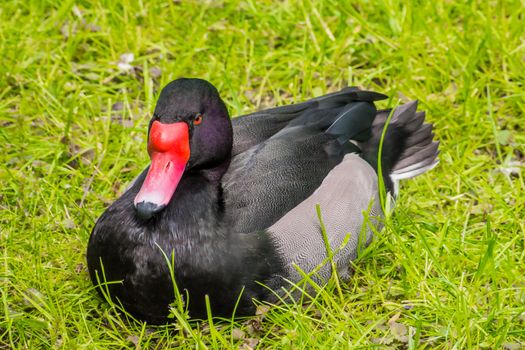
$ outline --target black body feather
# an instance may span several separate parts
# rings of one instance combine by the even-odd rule
[[[106,281],[113,281],[106,286],[111,296],[134,316],[152,323],[166,322],[168,306],[174,299],[174,290],[168,266],[161,250],[174,262],[175,282],[180,289],[191,316],[206,319],[205,295],[209,296],[213,315],[231,317],[236,301],[243,292],[235,316],[254,314],[253,298],[260,300],[267,299],[268,290],[255,282],[272,285],[276,275],[281,273],[281,264],[271,239],[265,231],[250,235],[234,233],[228,229],[220,203],[218,185],[198,174],[189,174],[180,184],[170,204],[157,216],[147,221],[138,218],[133,207],[133,200],[144,180],[144,175],[121,197],[108,208],[99,219],[89,242],[87,256],[91,277],[94,283],[103,282],[102,267]]]
[[[266,229],[315,191],[329,172],[350,152],[358,153],[376,169],[378,143],[388,112],[376,112],[373,101],[384,98],[381,94],[348,88],[298,104],[270,109],[234,119],[230,125],[224,104],[211,84],[200,80],[181,79],[171,83],[162,91],[153,119],[163,122],[188,122],[191,135],[191,156],[186,170],[169,204],[149,220],[139,218],[132,203],[146,177],[145,170],[128,191],[108,208],[97,221],[88,244],[87,258],[90,275],[94,283],[103,282],[102,267],[110,295],[135,316],[154,323],[165,323],[169,305],[174,299],[173,286],[163,252],[174,262],[175,281],[183,296],[190,296],[185,301],[191,317],[206,318],[205,295],[210,297],[213,316],[231,316],[240,292],[244,289],[236,315],[252,314],[255,308],[252,299],[267,300],[269,291],[258,283],[278,288],[283,271],[283,261]],[[392,119],[384,142],[383,171],[387,176],[396,169],[404,172],[422,158],[418,166],[435,162],[437,149],[432,148],[431,128],[423,125],[423,117],[411,108]],[[203,125],[193,126],[195,113],[204,115]],[[385,178],[387,184],[391,186],[390,178]]]

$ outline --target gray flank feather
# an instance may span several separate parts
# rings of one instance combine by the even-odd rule
[[[356,154],[347,154],[341,163],[332,169],[315,192],[287,213],[268,229],[284,259],[287,278],[295,283],[301,280],[301,276],[293,266],[296,265],[306,272],[311,272],[323,262],[327,256],[319,222],[316,212],[316,204],[320,205],[321,212],[330,245],[332,251],[336,251],[349,235],[349,242],[334,256],[339,276],[346,280],[349,276],[349,262],[355,259],[358,253],[358,247],[361,241],[366,246],[371,240],[373,234],[369,226],[363,227],[365,217],[369,215],[370,221],[367,225],[381,226],[379,218],[383,215],[379,201],[378,192],[377,177],[372,167]],[[330,278],[332,272],[329,263],[321,268],[313,280],[319,282],[324,282]]]

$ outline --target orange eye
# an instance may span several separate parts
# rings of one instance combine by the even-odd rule
[[[194,125],[198,125],[202,123],[203,117],[201,114],[199,114],[195,117],[194,121]]]

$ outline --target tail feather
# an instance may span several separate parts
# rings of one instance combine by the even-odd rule
[[[438,164],[438,150],[439,142],[433,140],[432,125],[424,122],[425,118],[425,112],[417,110],[418,101],[413,101],[398,107],[394,110],[382,110],[378,111],[371,128],[371,137],[365,142],[361,142],[359,145],[363,152],[362,156],[378,171],[378,152],[385,125],[391,112],[392,115],[384,137],[381,158],[381,164],[383,179],[387,189],[396,194],[397,180],[414,177],[431,169]]]
[[[436,160],[438,153],[438,149],[439,143],[435,141],[425,146],[415,146],[410,148],[405,151],[409,153],[406,156],[403,154],[404,157],[397,162],[393,170],[393,173],[402,173],[408,171],[413,170],[416,165],[420,164],[423,166],[432,163]]]
[[[405,129],[410,132],[414,132],[418,130],[424,123],[426,115],[425,111],[419,111],[418,113],[417,111],[413,119],[408,122],[405,126]]]
[[[427,148],[432,143],[432,139],[428,138],[421,139],[423,140],[418,143],[410,145],[407,141],[405,144],[405,150],[401,154],[398,160],[393,169],[394,170],[400,167],[400,164],[407,160],[410,160],[413,155],[419,156],[431,156],[431,154],[423,154],[423,150]]]
[[[395,109],[393,115],[391,119],[391,123],[396,124],[402,125],[404,126],[408,124],[415,118],[418,102],[419,101],[415,100],[400,106]]]
[[[397,182],[400,180],[409,179],[424,173],[434,168],[440,162],[437,160],[430,161],[427,159],[425,160],[414,164],[404,169],[403,168],[403,172],[393,172],[390,176],[393,182]]]
[[[419,130],[416,130],[413,134],[408,137],[405,144],[408,150],[411,146],[420,145],[426,145],[432,142],[432,139],[434,135],[432,132],[433,125],[429,124],[425,124],[421,126]]]

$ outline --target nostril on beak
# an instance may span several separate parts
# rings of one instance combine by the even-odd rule
[[[137,214],[141,219],[146,220],[150,219],[152,217],[156,214],[161,211],[165,208],[165,205],[158,205],[154,203],[142,201],[143,202],[137,203],[136,202],[135,207]]]

